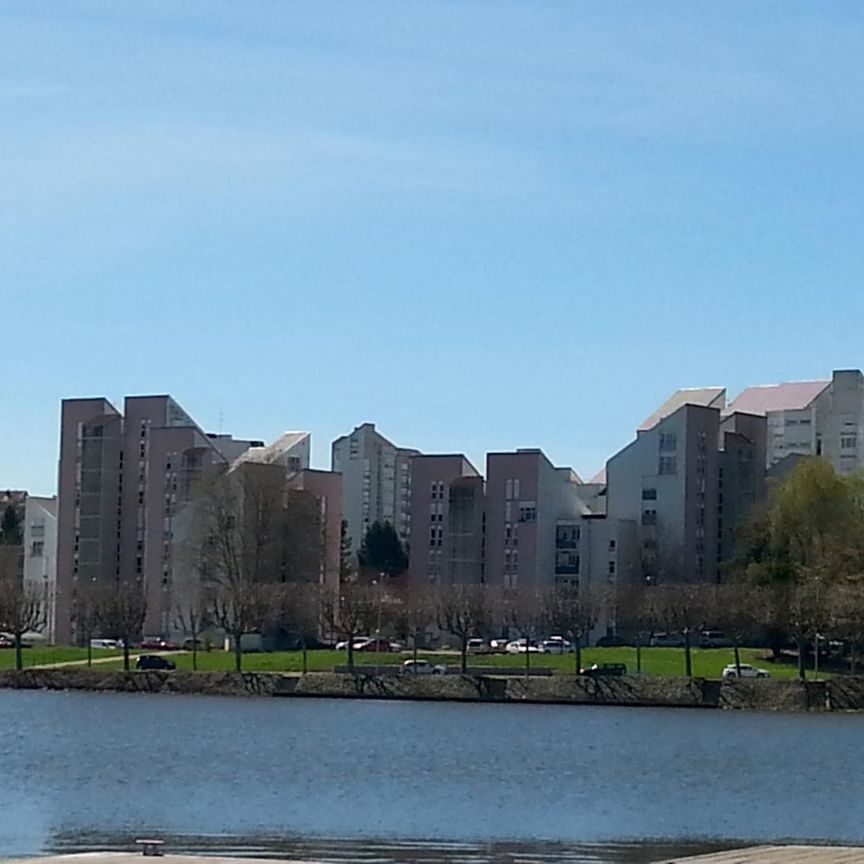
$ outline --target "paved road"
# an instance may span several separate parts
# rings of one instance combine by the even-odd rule
[[[55,662],[57,663],[36,664],[32,666],[27,666],[28,669],[47,669],[80,666],[85,666],[89,664],[86,658],[81,660]],[[143,651],[137,649],[130,652],[130,662],[143,654],[165,656],[173,656],[188,653],[187,651]],[[108,657],[99,657],[97,653],[92,660],[92,665],[103,664],[119,661],[122,663],[123,658],[122,654]]]

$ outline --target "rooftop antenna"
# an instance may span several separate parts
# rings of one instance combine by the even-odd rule
[[[218,433],[221,437],[223,430],[223,413],[221,408],[219,412],[218,427]]]

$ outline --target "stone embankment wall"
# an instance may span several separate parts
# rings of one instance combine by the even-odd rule
[[[561,675],[545,678],[499,678],[455,675],[410,677],[316,673],[305,676],[271,673],[197,672],[124,672],[82,667],[50,669],[0,670],[0,688],[165,693],[200,695],[371,698],[419,700],[706,708],[769,711],[864,711],[864,677],[843,677],[824,682],[802,682],[795,680],[724,681],[678,678],[641,678],[631,677],[596,679]]]

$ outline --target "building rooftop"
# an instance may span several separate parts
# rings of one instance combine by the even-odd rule
[[[244,462],[249,462],[261,464],[276,464],[291,450],[312,438],[309,432],[286,432],[269,445],[262,447],[250,447],[236,460],[235,465]]]
[[[774,411],[799,410],[807,408],[830,384],[826,379],[816,381],[792,382],[774,385],[756,386],[747,388],[734,400],[729,405],[724,413],[740,412],[761,415]]]
[[[725,405],[725,387],[706,387],[704,388],[686,388],[677,391],[638,427],[638,432],[644,432],[650,430],[662,420],[672,414],[686,404],[723,409]]]

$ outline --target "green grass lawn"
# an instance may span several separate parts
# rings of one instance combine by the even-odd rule
[[[644,674],[668,677],[685,675],[684,649],[662,648],[643,648],[642,653],[642,670]],[[302,653],[297,652],[251,653],[243,656],[243,668],[247,671],[300,672],[302,667]],[[693,649],[693,674],[698,677],[719,678],[724,666],[734,661],[733,651],[729,649]],[[625,663],[629,672],[636,672],[636,649],[628,647],[616,648],[589,648],[582,651],[582,662],[585,666],[595,663]],[[793,664],[772,664],[767,650],[743,648],[740,661],[767,669],[773,678],[796,678],[797,670]],[[310,671],[331,671],[335,666],[347,664],[347,652],[325,651],[308,651],[308,667]],[[230,670],[234,668],[234,654],[220,651],[198,653],[198,669],[207,671]],[[532,666],[551,668],[563,674],[573,673],[575,664],[573,655],[531,655]],[[524,655],[486,655],[469,657],[469,664],[473,666],[497,666],[520,667],[524,665]],[[356,653],[355,665],[399,664],[411,654],[372,654]],[[459,655],[454,653],[428,654],[420,656],[433,662],[453,666],[459,666]],[[192,670],[192,653],[179,653],[171,656],[178,668]],[[99,665],[103,668],[122,668],[122,660]]]
[[[33,646],[22,650],[22,657],[24,667],[73,661],[87,660],[87,648],[56,646]],[[15,648],[0,649],[0,669],[15,667]],[[92,653],[94,660],[107,657],[122,656],[122,651],[112,650],[94,649]]]

